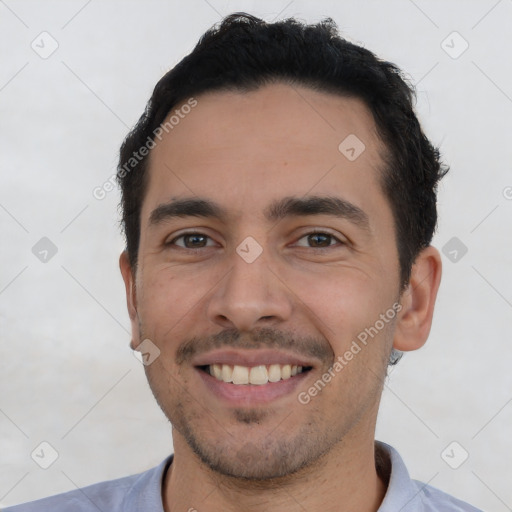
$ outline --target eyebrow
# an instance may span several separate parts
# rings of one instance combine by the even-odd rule
[[[360,228],[370,233],[370,224],[368,215],[359,207],[345,199],[333,196],[311,196],[303,198],[289,197],[277,201],[271,204],[265,211],[266,218],[272,221],[277,221],[290,216],[328,215],[348,220]]]
[[[335,196],[310,196],[305,198],[289,197],[274,201],[265,209],[264,214],[267,220],[276,222],[287,217],[319,215],[328,215],[347,220],[366,232],[371,233],[369,217],[361,208],[346,200]],[[180,198],[157,206],[150,215],[149,225],[153,226],[174,218],[190,217],[213,218],[224,222],[228,216],[228,211],[213,201],[200,198]]]
[[[149,225],[156,225],[168,220],[175,218],[188,217],[194,217],[213,218],[221,220],[225,220],[227,213],[224,209],[217,204],[209,200],[195,198],[174,199],[167,203],[162,204],[155,208],[150,215],[149,221]]]

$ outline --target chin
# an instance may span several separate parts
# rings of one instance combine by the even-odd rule
[[[291,436],[289,431],[276,433],[276,427],[267,433],[258,432],[256,424],[251,429],[254,434],[248,433],[246,429],[241,429],[242,434],[230,436],[227,430],[223,433],[209,431],[211,437],[205,438],[189,425],[174,426],[185,440],[191,450],[210,470],[221,475],[235,479],[262,483],[278,479],[285,479],[316,463],[331,447],[331,442],[321,436],[314,435],[310,428],[303,428]]]

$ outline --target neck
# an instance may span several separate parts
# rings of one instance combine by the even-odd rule
[[[232,512],[243,510],[254,512],[267,511],[270,507],[277,508],[283,512],[301,510],[329,512],[339,512],[357,510],[361,512],[377,512],[386,492],[386,485],[377,473],[373,436],[364,443],[351,443],[349,439],[345,439],[312,464],[296,473],[283,478],[261,481],[253,481],[233,478],[218,474],[204,465],[190,449],[179,433],[173,432],[175,451],[173,462],[166,476],[164,484],[163,495],[166,512],[175,512],[182,511],[215,512],[219,511]]]

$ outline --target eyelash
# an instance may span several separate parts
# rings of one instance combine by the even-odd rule
[[[301,236],[297,241],[301,240],[309,236],[317,234],[325,235],[336,241],[340,245],[345,245],[347,244],[334,235],[330,233],[323,230],[314,230],[306,233]],[[211,240],[211,237],[203,233],[194,231],[190,231],[181,234],[170,241],[165,243],[166,246],[172,246],[176,245],[176,241],[189,236],[198,236],[205,237]],[[176,246],[183,250],[190,251],[196,251],[201,249],[205,249],[206,247],[193,248]],[[328,249],[337,245],[337,244],[330,245],[323,247],[306,247],[313,249],[322,250]]]

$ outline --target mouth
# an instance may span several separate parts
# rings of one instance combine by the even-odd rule
[[[250,366],[223,364],[214,364],[198,366],[197,368],[221,382],[231,384],[238,386],[245,386],[249,385],[262,386],[271,383],[275,383],[288,380],[300,374],[306,373],[313,368],[310,366],[303,366],[295,364],[273,364]]]
[[[218,349],[197,356],[191,363],[204,387],[204,391],[214,399],[229,407],[249,407],[261,405],[268,405],[279,399],[291,398],[297,395],[299,387],[304,386],[306,380],[320,362],[308,360],[295,353],[272,350],[246,350]]]

